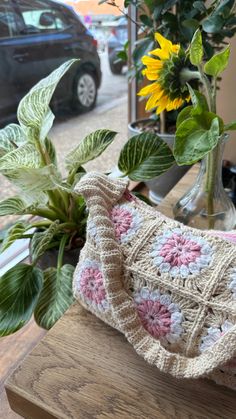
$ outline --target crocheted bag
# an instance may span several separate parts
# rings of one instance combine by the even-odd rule
[[[83,177],[74,190],[85,197],[89,211],[87,234],[87,239],[74,274],[74,294],[81,304],[105,322],[122,332],[140,355],[151,364],[155,365],[162,371],[167,372],[178,378],[193,378],[204,377],[211,378],[219,383],[236,389],[236,246],[221,238],[205,232],[187,227],[162,215],[156,210],[130,194],[126,189],[127,183],[122,180],[113,180],[100,174],[92,173]]]

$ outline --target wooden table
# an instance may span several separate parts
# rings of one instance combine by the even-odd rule
[[[154,367],[149,366],[146,362],[137,355],[121,334],[104,324],[75,303],[67,312],[16,370],[6,384],[6,390],[9,402],[14,411],[26,418],[43,419],[55,418],[66,419],[72,418],[85,419],[150,419],[162,418],[175,419],[195,418],[208,419],[215,418],[232,419],[236,418],[236,393],[206,380],[177,380],[160,372]],[[195,171],[190,171],[178,185],[167,197],[160,208],[165,214],[171,215],[171,206],[192,181],[195,175]]]

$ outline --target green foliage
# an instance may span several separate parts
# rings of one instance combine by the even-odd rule
[[[30,319],[32,315],[42,288],[43,282],[43,275],[41,270],[33,266],[23,264],[19,264],[11,269],[0,278],[0,336],[6,336],[18,330],[26,324]]]
[[[51,268],[47,269],[44,273],[44,279],[43,288],[37,303],[34,313],[35,319],[38,325],[48,330],[55,324],[57,320],[61,317],[74,301],[72,290],[72,282],[74,270],[73,266],[67,264],[60,268]]]
[[[170,149],[161,138],[154,134],[150,133],[143,133],[129,139],[121,151],[118,163],[118,167],[125,175],[129,176],[130,179],[135,181],[151,179],[160,175],[170,168],[173,165],[174,161],[172,153]]]
[[[193,65],[197,66],[201,63],[203,55],[202,37],[201,32],[198,28],[196,32],[195,32],[190,45],[190,60]]]
[[[230,49],[228,45],[224,50],[215,55],[205,64],[204,69],[205,73],[212,76],[217,77],[224,71],[228,64],[230,53]]]

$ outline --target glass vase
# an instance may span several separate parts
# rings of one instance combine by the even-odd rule
[[[222,162],[224,147],[228,138],[228,134],[223,134],[220,138],[217,146],[202,159],[199,172],[195,182],[187,192],[177,203],[173,209],[174,217],[177,220],[189,226],[203,230],[212,229],[224,231],[230,230],[234,228],[236,223],[236,210],[231,200],[226,193],[223,186],[222,177]]]

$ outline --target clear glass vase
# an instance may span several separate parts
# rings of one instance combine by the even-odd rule
[[[231,200],[226,193],[223,186],[222,177],[222,162],[224,146],[228,138],[228,134],[223,134],[220,138],[218,144],[201,162],[200,169],[196,181],[187,192],[177,203],[173,209],[174,217],[177,220],[189,226],[204,230],[209,229],[213,229],[225,231],[233,229],[236,223],[236,210]]]

